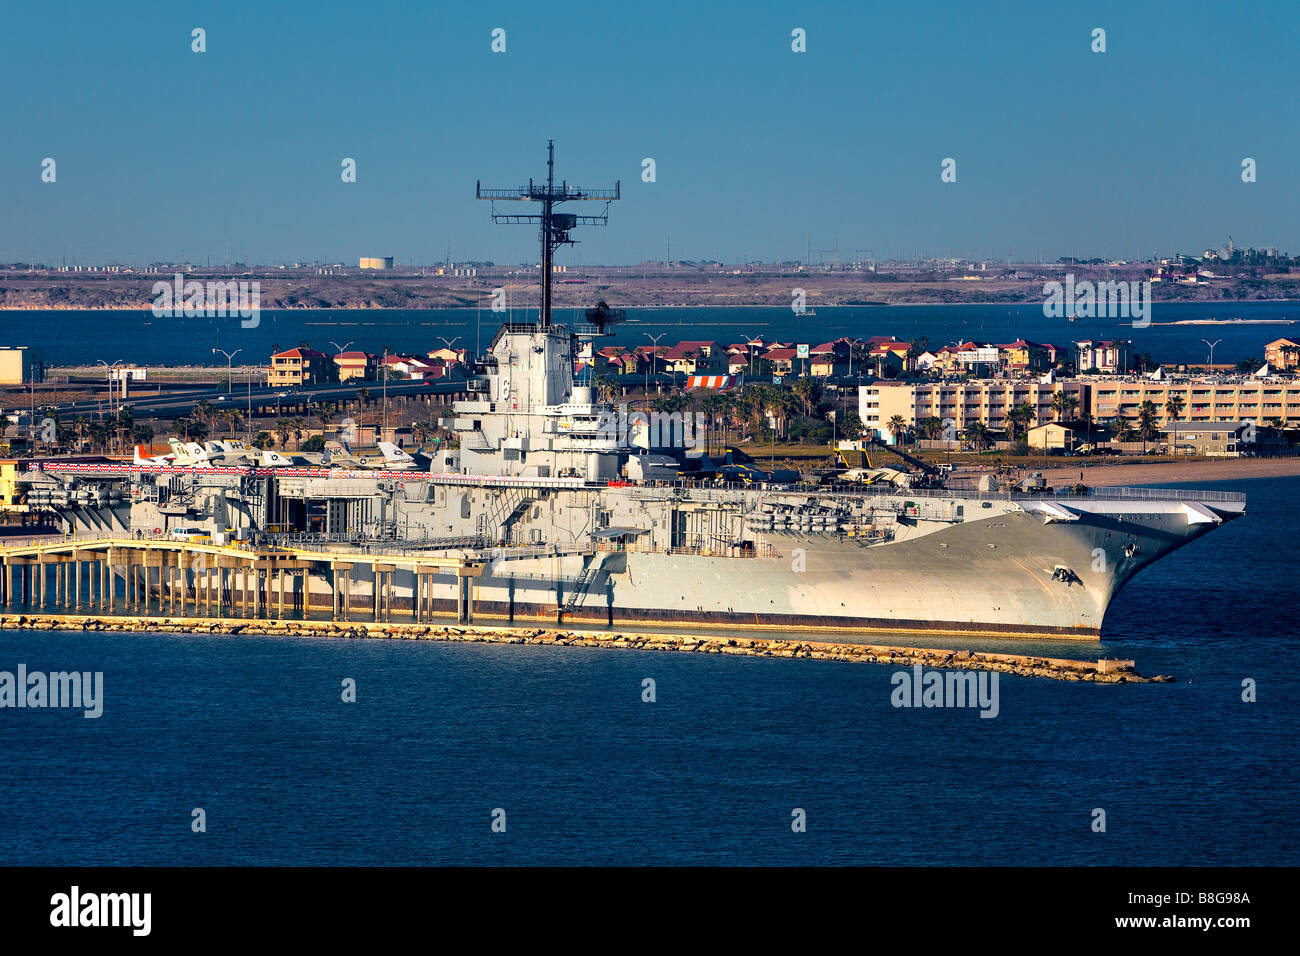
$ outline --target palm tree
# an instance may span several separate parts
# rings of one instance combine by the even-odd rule
[[[723,393],[713,393],[702,399],[701,408],[706,417],[710,430],[715,426],[722,426],[721,444],[725,445],[725,426],[727,407],[727,400]],[[709,442],[706,436],[706,453],[709,449]]]
[[[134,425],[134,421],[132,408],[128,405],[121,408],[118,412],[114,419],[114,441],[120,444],[119,435],[123,439],[130,435]]]
[[[842,417],[839,421],[839,426],[841,431],[846,438],[853,440],[860,438],[864,430],[863,424],[858,412],[849,409]]]
[[[758,435],[761,430],[764,419],[762,412],[763,391],[767,386],[748,386],[734,399],[732,413],[738,429],[747,427],[749,435],[754,436]]]
[[[1134,433],[1132,425],[1125,419],[1120,417],[1115,420],[1113,433],[1115,441],[1124,442],[1131,441]]]
[[[287,418],[281,418],[276,421],[273,431],[278,437],[280,447],[283,448],[287,446],[289,436],[293,428],[293,422]]]
[[[227,429],[229,436],[233,438],[236,432],[237,428],[242,422],[243,416],[239,410],[231,408],[226,410],[222,413],[225,420]]]
[[[1143,442],[1143,454],[1147,451],[1146,443],[1158,434],[1158,412],[1154,402],[1145,399],[1140,406],[1137,423],[1139,434]]]
[[[774,436],[785,437],[788,420],[795,408],[796,400],[791,392],[785,389],[766,386],[761,386],[761,396],[760,415],[771,419],[774,426]]]
[[[209,429],[216,411],[215,407],[211,403],[206,400],[201,400],[193,406],[191,413],[191,417],[204,425]]]
[[[978,452],[988,441],[988,429],[983,422],[977,420],[972,422],[965,427],[965,436],[970,443],[973,450]]]
[[[943,433],[943,422],[939,417],[931,416],[922,420],[918,426],[918,430],[921,436],[928,440],[935,440],[941,438]]]
[[[1005,419],[1008,436],[1013,442],[1023,436],[1029,426],[1036,418],[1036,409],[1028,402],[1017,404],[1007,412]]]
[[[814,407],[820,398],[821,392],[821,384],[810,378],[801,378],[791,387],[794,394],[803,407],[803,414],[811,417]]]
[[[412,435],[418,446],[422,446],[434,432],[435,428],[433,424],[426,420],[422,420],[412,423]]]
[[[1167,394],[1164,407],[1166,422],[1172,424],[1173,456],[1177,457],[1177,420],[1185,408],[1185,398],[1181,395],[1171,392]]]
[[[691,403],[691,399],[681,393],[672,393],[661,396],[652,405],[656,411],[668,413],[680,412],[686,409]]]
[[[305,424],[305,420],[301,417],[296,417],[292,419],[291,424],[296,448],[300,450],[304,432]]]
[[[591,383],[596,390],[600,402],[611,402],[618,390],[619,386],[617,380],[610,376],[601,374],[594,376]]]
[[[889,420],[886,426],[889,432],[893,435],[895,444],[899,443],[901,435],[905,434],[908,426],[904,419],[899,415],[894,415]]]
[[[1052,396],[1051,407],[1058,421],[1064,420],[1071,415],[1079,403],[1078,398],[1065,392],[1057,392]]]
[[[858,364],[858,376],[860,380],[863,366],[868,362],[868,354],[865,342],[858,340],[853,340],[850,344],[849,357],[850,367],[856,361]]]

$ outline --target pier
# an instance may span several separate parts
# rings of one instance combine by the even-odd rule
[[[353,575],[359,569],[367,569],[372,583],[366,609],[376,623],[393,621],[393,574],[401,569],[415,575],[416,588],[408,615],[414,624],[434,620],[433,575],[455,575],[457,582],[456,622],[468,625],[474,621],[475,582],[481,575],[489,557],[477,552],[434,554],[423,552],[368,553],[276,545],[216,544],[165,538],[122,537],[29,539],[0,546],[0,609],[91,611],[124,612],[145,618],[151,614],[215,618],[283,619],[287,613],[305,615],[311,608],[308,574],[328,582],[333,619],[346,622],[357,609]]]

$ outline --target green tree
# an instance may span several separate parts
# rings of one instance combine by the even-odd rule
[[[793,393],[802,408],[802,413],[807,416],[811,416],[814,408],[820,399],[822,392],[822,384],[811,378],[801,378],[792,385]]]
[[[1052,396],[1051,407],[1058,421],[1063,421],[1070,417],[1079,404],[1078,397],[1059,390]]]
[[[988,428],[983,422],[976,420],[967,425],[964,431],[965,437],[974,451],[979,451],[988,444]]]
[[[904,419],[899,415],[894,415],[887,422],[886,428],[893,436],[895,444],[899,444],[901,437],[905,435],[908,427]]]
[[[838,419],[838,427],[845,438],[854,440],[861,437],[864,431],[863,423],[857,411],[849,410]]]
[[[1159,434],[1158,417],[1158,411],[1154,403],[1150,400],[1145,400],[1140,404],[1137,422],[1137,429],[1143,443],[1143,455],[1147,449],[1147,442],[1153,439]]]
[[[601,374],[593,377],[591,383],[592,387],[596,390],[599,401],[605,403],[612,402],[619,388],[619,384],[616,379],[607,375]]]
[[[700,404],[702,412],[705,416],[709,431],[706,435],[706,453],[711,446],[711,437],[715,428],[719,428],[721,444],[725,445],[725,426],[727,418],[728,402],[724,393],[715,392],[706,396]]]
[[[1036,408],[1027,401],[1016,405],[1009,410],[1005,417],[1005,421],[1008,438],[1013,442],[1025,435],[1032,423],[1036,418]]]
[[[942,438],[944,429],[943,422],[939,417],[931,416],[922,420],[918,425],[918,431],[922,437],[928,440],[937,440]]]
[[[1178,419],[1185,407],[1185,398],[1181,395],[1170,392],[1166,397],[1164,407],[1166,422],[1172,425],[1172,438],[1173,456],[1177,457],[1177,429]]]

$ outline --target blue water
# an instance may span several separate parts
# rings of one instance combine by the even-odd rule
[[[1023,338],[1065,347],[1073,340],[1122,337],[1132,340],[1137,352],[1149,352],[1158,363],[1205,363],[1210,350],[1203,340],[1222,340],[1215,348],[1216,363],[1262,357],[1265,343],[1296,333],[1292,325],[1161,325],[1198,318],[1300,320],[1300,302],[1277,302],[1155,303],[1149,328],[1133,329],[1131,320],[1045,319],[1041,305],[928,305],[876,307],[818,307],[815,318],[797,318],[788,307],[633,309],[611,342],[630,346],[649,344],[651,333],[667,344],[681,340],[713,340],[729,344],[751,336],[814,344],[843,336],[893,335],[904,341],[926,336],[934,347],[970,339],[1000,343]],[[256,328],[243,328],[239,318],[158,319],[147,312],[99,311],[0,311],[0,340],[29,346],[51,364],[93,364],[100,360],[144,364],[225,364],[212,350],[240,351],[235,363],[263,364],[274,348],[288,349],[304,341],[322,350],[348,346],[378,353],[384,349],[422,354],[455,338],[457,348],[487,346],[502,317],[488,309],[265,311]],[[575,309],[556,312],[563,321],[575,321]],[[536,311],[516,310],[515,317],[528,317]]]
[[[1263,479],[1219,485],[1248,492],[1250,514],[1143,571],[1113,604],[1102,644],[1034,644],[1056,654],[1133,656],[1143,672],[1176,674],[1173,685],[1098,686],[1001,676],[999,717],[981,720],[973,709],[896,710],[889,704],[891,666],[639,652],[402,642],[0,632],[0,668],[104,670],[106,710],[98,721],[68,711],[0,710],[0,864],[45,864],[852,863],[875,864],[1300,864],[1296,728],[1300,717],[1296,624],[1300,617],[1293,546],[1300,534],[1297,479]],[[357,680],[357,703],[340,702],[340,681]],[[1241,702],[1241,680],[1258,681],[1258,703]],[[190,832],[194,807],[207,811],[207,833]],[[1094,807],[1107,811],[1107,833],[1089,830]],[[807,811],[807,833],[790,830],[795,806]],[[657,703],[639,699],[645,677],[657,681]],[[493,808],[506,810],[506,833],[489,829]]]

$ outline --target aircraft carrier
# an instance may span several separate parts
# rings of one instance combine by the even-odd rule
[[[1109,602],[1128,579],[1152,562],[1244,513],[1243,494],[1126,488],[1074,489],[1067,493],[999,486],[992,479],[965,490],[901,470],[872,469],[817,486],[737,461],[719,465],[700,453],[688,421],[600,402],[594,387],[575,376],[575,364],[621,317],[602,303],[572,327],[552,320],[550,288],[552,255],[580,224],[603,224],[620,189],[587,190],[554,181],[552,152],[546,182],[508,190],[478,190],[498,221],[537,223],[542,243],[542,302],[534,317],[502,323],[448,423],[458,441],[427,455],[385,446],[383,461],[340,454],[310,463],[230,444],[175,445],[172,455],[111,464],[32,462],[24,476],[29,505],[56,513],[65,530],[78,536],[144,539],[206,538],[271,553],[280,548],[307,555],[293,602],[302,611],[337,611],[337,558],[370,556],[347,571],[345,600],[370,606],[385,585],[391,606],[450,613],[462,606],[464,577],[444,561],[452,556],[473,567],[473,607],[479,617],[615,626],[647,623],[840,630],[851,633],[923,631],[1098,638]],[[559,213],[555,206],[581,201],[606,204],[597,216]],[[527,201],[528,214],[496,212],[497,202]]]

